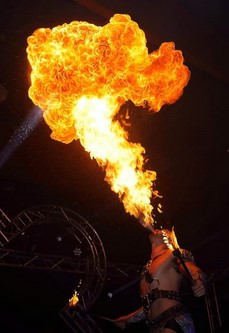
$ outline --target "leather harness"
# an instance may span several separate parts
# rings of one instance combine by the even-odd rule
[[[166,298],[176,300],[180,302],[181,302],[181,295],[179,292],[168,290],[161,290],[157,288],[153,289],[147,294],[143,296],[142,297],[142,304],[145,311],[147,312],[151,305],[156,299],[161,298]]]

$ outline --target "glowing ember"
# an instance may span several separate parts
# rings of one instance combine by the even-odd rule
[[[163,43],[158,50],[148,54],[144,32],[139,27],[128,15],[115,14],[111,19],[109,23],[102,28],[86,22],[76,21],[49,29],[42,28],[35,31],[28,39],[28,58],[32,68],[29,96],[43,111],[44,118],[52,131],[51,138],[67,143],[78,138],[83,146],[105,171],[105,179],[111,186],[112,190],[118,194],[124,205],[126,211],[136,217],[143,225],[148,226],[153,224],[153,208],[151,201],[153,190],[152,182],[156,179],[156,173],[149,170],[144,170],[144,148],[139,144],[129,142],[127,133],[114,117],[125,102],[130,100],[137,106],[147,107],[151,111],[159,111],[164,104],[174,103],[183,93],[183,88],[187,85],[190,75],[188,68],[183,63],[183,57],[181,51],[175,49],[173,42]]]
[[[69,307],[75,307],[79,301],[78,295],[76,291],[75,291],[73,295],[69,300]]]

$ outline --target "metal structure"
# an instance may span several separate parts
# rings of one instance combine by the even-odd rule
[[[70,311],[68,304],[62,309],[60,314],[63,319],[75,322],[75,326],[79,329],[77,332],[84,332],[84,328],[80,329],[83,322],[85,322],[87,333],[90,325],[94,324],[86,312],[94,303],[98,297],[103,287],[106,278],[107,270],[107,264],[105,252],[101,241],[95,230],[92,227],[82,216],[68,209],[58,206],[36,206],[23,211],[11,220],[8,217],[1,209],[0,212],[0,266],[8,266],[73,273],[76,280],[76,286],[75,290],[79,297],[79,301],[73,311]]]
[[[209,324],[210,333],[221,332],[222,327],[221,316],[218,301],[218,299],[215,286],[215,281],[213,277],[212,276],[210,280],[209,281],[205,296],[205,300],[207,312]]]
[[[37,206],[24,210],[11,220],[0,208],[0,266],[6,266],[55,271],[60,272],[73,273],[74,277],[76,281],[75,288],[79,297],[79,301],[76,306],[72,307],[67,304],[59,311],[59,315],[74,333],[104,333],[90,314],[88,310],[94,304],[103,288],[107,276],[114,278],[125,278],[125,283],[116,289],[108,292],[107,296],[111,298],[127,289],[138,282],[141,266],[119,263],[107,263],[104,249],[101,241],[95,230],[92,227],[82,216],[68,209],[58,206]],[[214,279],[210,279],[205,299],[210,329],[212,333],[218,331],[222,326],[215,286]]]
[[[0,208],[0,266],[6,266],[26,268],[30,269],[49,270],[59,272],[73,273],[76,280],[76,290],[80,300],[74,308],[67,304],[59,311],[59,315],[73,332],[86,333],[101,333],[103,332],[94,319],[90,316],[89,309],[94,303],[102,290],[107,274],[112,277],[125,277],[131,279],[139,275],[139,267],[135,265],[116,263],[107,264],[105,252],[101,241],[96,232],[88,222],[83,217],[68,209],[58,206],[37,206],[24,210],[11,220]],[[126,284],[123,289],[128,288]]]
[[[59,314],[60,316],[65,322],[72,331],[72,332],[79,333],[103,333],[103,331],[89,313],[85,311],[83,311],[77,307],[75,308],[70,308],[70,307],[66,305],[60,312]]]

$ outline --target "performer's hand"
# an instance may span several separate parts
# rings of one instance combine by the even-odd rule
[[[123,316],[124,317],[120,317],[114,320],[113,322],[115,325],[116,326],[121,329],[123,330],[125,329],[127,325],[127,321],[125,317]]]
[[[145,320],[145,314],[143,310],[143,307],[140,307],[140,308],[126,315],[119,317],[118,318],[113,320],[113,323],[119,328],[123,330],[125,329],[127,325],[134,324],[139,322],[143,320]]]
[[[205,286],[202,280],[198,279],[194,281],[192,288],[193,292],[195,297],[200,297],[204,295],[205,293]]]

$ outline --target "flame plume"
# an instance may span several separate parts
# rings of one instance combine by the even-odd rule
[[[176,50],[173,42],[164,42],[158,50],[148,54],[145,35],[136,22],[132,21],[129,15],[117,14],[110,19],[109,23],[102,27],[80,21],[76,21],[49,29],[43,28],[37,29],[28,39],[27,53],[29,62],[32,68],[29,95],[33,102],[43,110],[44,119],[52,131],[51,138],[66,143],[79,139],[83,146],[105,171],[105,179],[111,186],[112,190],[118,194],[124,205],[126,211],[134,216],[145,226],[153,225],[151,198],[153,191],[153,182],[156,178],[156,172],[149,170],[144,170],[145,154],[144,148],[139,144],[129,142],[127,133],[115,118],[120,108],[126,101],[130,100],[137,106],[147,107],[151,111],[158,112],[164,104],[172,104],[181,96],[190,76],[189,70],[183,63],[182,51]]]

